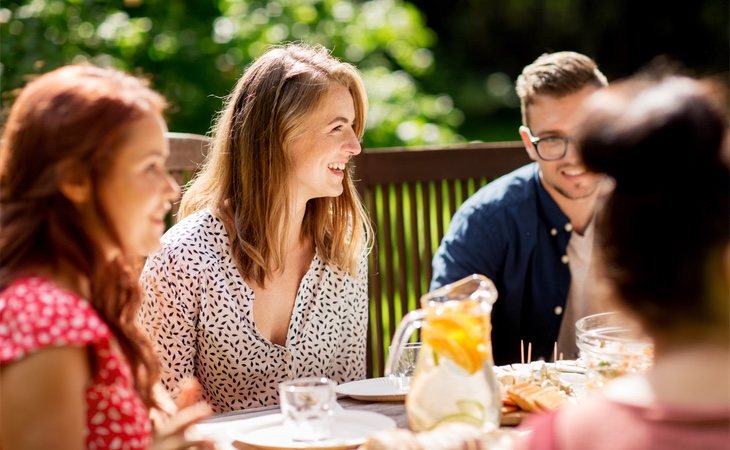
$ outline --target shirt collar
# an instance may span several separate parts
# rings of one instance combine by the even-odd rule
[[[542,184],[539,173],[539,167],[537,163],[534,163],[534,176],[533,178],[537,195],[538,212],[542,220],[550,230],[556,230],[558,233],[563,232],[572,233],[572,226],[568,217],[563,212]]]

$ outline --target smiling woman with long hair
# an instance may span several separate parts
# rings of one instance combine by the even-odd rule
[[[350,176],[351,157],[358,155],[365,122],[366,98],[362,80],[353,66],[334,59],[325,48],[293,44],[268,51],[248,68],[229,97],[217,123],[211,149],[204,167],[184,195],[180,210],[182,220],[163,237],[163,249],[148,259],[142,278],[148,294],[140,318],[155,341],[163,366],[163,381],[175,395],[181,382],[192,376],[202,383],[204,399],[218,412],[278,403],[277,383],[302,376],[327,376],[341,382],[365,377],[365,348],[368,310],[367,287],[367,254],[370,236],[369,225]]]
[[[135,266],[139,257],[158,247],[166,215],[180,191],[165,169],[169,150],[164,134],[166,127],[161,114],[166,102],[140,80],[114,70],[88,66],[66,66],[39,77],[24,89],[10,110],[0,149],[0,400],[3,413],[0,423],[0,448],[17,450],[27,448],[146,448],[153,444],[150,411],[160,406],[154,388],[160,370],[148,340],[134,325],[141,297]],[[159,442],[187,447],[181,434],[174,436],[160,436]]]

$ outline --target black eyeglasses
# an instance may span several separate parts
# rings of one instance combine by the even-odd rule
[[[538,155],[542,159],[548,161],[552,161],[561,159],[566,155],[569,143],[572,138],[559,136],[553,136],[542,138],[534,137],[530,129],[527,128],[530,141],[534,145]]]

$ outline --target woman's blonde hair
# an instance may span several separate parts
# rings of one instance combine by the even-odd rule
[[[315,110],[333,83],[343,84],[352,95],[355,111],[354,131],[362,138],[366,118],[367,100],[362,80],[356,68],[333,58],[325,47],[289,44],[268,50],[248,68],[228,98],[215,126],[212,146],[204,165],[182,197],[179,219],[208,207],[223,220],[229,232],[233,258],[244,276],[262,284],[275,271],[283,268],[285,259],[285,243],[290,219],[289,190],[281,188],[287,185],[292,168],[286,149],[307,116]],[[318,198],[308,201],[303,221],[302,234],[313,238],[319,255],[324,261],[357,276],[357,265],[363,251],[369,251],[372,233],[369,221],[358,196],[348,166],[343,183],[343,194],[337,197]]]

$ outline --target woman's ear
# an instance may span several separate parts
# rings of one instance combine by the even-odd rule
[[[91,197],[91,180],[88,171],[76,164],[71,163],[65,164],[61,163],[58,170],[59,189],[62,194],[73,203],[78,206],[87,203]]]

